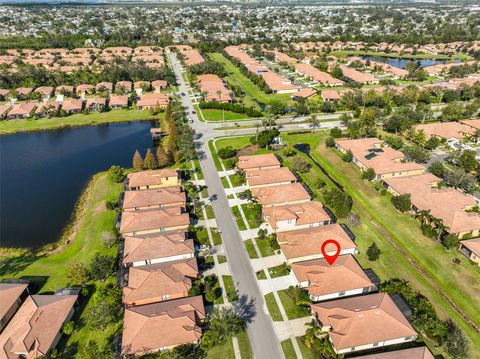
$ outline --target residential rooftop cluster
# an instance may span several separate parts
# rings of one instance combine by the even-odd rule
[[[202,296],[189,297],[189,291],[194,280],[199,276],[193,240],[186,237],[190,220],[189,215],[186,211],[186,195],[181,184],[180,173],[177,169],[163,169],[130,173],[127,178],[126,189],[120,202],[122,212],[118,229],[124,240],[122,261],[125,271],[122,300],[125,307],[122,341],[122,355],[142,355],[171,349],[179,345],[190,343],[198,344],[202,333],[201,327],[206,315]]]
[[[261,154],[263,155],[240,156],[237,165],[245,175],[247,185],[253,196],[263,207],[263,216],[267,224],[267,231],[275,234],[286,262],[291,268],[296,285],[307,290],[312,302],[311,313],[321,329],[326,332],[336,354],[344,354],[411,342],[416,340],[418,335],[392,297],[385,293],[377,293],[376,278],[364,271],[354,258],[358,251],[353,234],[345,225],[338,224],[332,213],[321,202],[313,201],[308,191],[288,168],[281,167],[281,163],[274,154]],[[328,263],[321,250],[325,242],[332,239],[336,240],[340,246],[338,259],[332,264]],[[327,243],[325,250],[328,255],[336,254],[336,247]],[[431,355],[427,348],[421,349]]]

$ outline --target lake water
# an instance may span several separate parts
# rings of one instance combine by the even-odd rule
[[[371,56],[360,56],[363,58],[372,61],[388,63],[390,65],[399,68],[405,68],[407,63],[412,61],[412,59],[398,58],[389,57]],[[425,67],[440,64],[444,64],[449,62],[449,60],[427,59],[414,60],[416,61],[420,61],[421,67]],[[460,62],[458,59],[454,62]]]
[[[110,124],[40,132],[0,136],[0,247],[29,247],[36,248],[48,243],[56,241],[70,218],[76,202],[85,186],[93,174],[108,169],[112,164],[130,168],[133,154],[137,148],[144,155],[147,148],[152,147],[152,141],[149,131],[155,122],[133,122],[129,123]]]

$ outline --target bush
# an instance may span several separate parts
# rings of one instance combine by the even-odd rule
[[[326,185],[324,180],[319,176],[315,176],[312,181],[313,185],[315,189],[320,189],[324,187]]]
[[[335,127],[330,130],[330,136],[334,138],[338,138],[342,137],[342,130],[340,128],[336,127]]]
[[[374,241],[371,246],[369,246],[366,252],[367,256],[370,261],[374,261],[378,260],[381,253],[381,251],[378,247]]]
[[[332,137],[328,137],[325,141],[326,146],[330,148],[335,147],[335,139]]]
[[[97,253],[92,260],[90,266],[90,275],[92,279],[97,280],[103,281],[113,273],[114,269],[115,257],[110,256],[106,255],[101,255]]]
[[[311,166],[310,165],[307,161],[306,159],[299,155],[296,155],[296,156],[292,158],[291,163],[292,163],[292,167],[294,170],[299,172],[302,173],[308,172]]]
[[[375,178],[376,174],[373,168],[368,168],[368,169],[362,172],[361,178],[366,180],[369,181],[373,180]]]
[[[351,150],[348,150],[344,155],[343,153],[342,160],[345,162],[352,162],[353,158],[353,154]]]
[[[441,241],[444,246],[449,249],[458,247],[460,242],[460,239],[454,234],[449,234],[444,237],[443,237]]]
[[[258,146],[262,148],[265,148],[273,142],[274,138],[278,136],[280,132],[276,129],[273,129],[269,130],[264,130],[259,133],[255,136],[250,137],[250,143]]]
[[[227,147],[219,149],[218,152],[218,156],[222,159],[226,159],[234,157],[236,155],[237,151],[232,148],[231,146],[227,146]]]
[[[119,183],[123,181],[125,177],[125,174],[124,169],[119,166],[113,165],[115,166],[111,166],[108,171],[108,177],[111,181],[115,183]]]
[[[282,150],[282,154],[286,157],[291,157],[291,156],[295,155],[296,152],[295,151],[291,145],[286,145]]]
[[[410,210],[411,206],[411,195],[408,193],[397,196],[393,196],[391,200],[392,204],[394,205],[396,209],[403,213],[404,213]]]
[[[347,217],[351,210],[353,202],[351,197],[337,188],[335,188],[326,191],[324,195],[325,202],[328,207],[332,208],[334,212],[337,217],[343,218]]]
[[[67,275],[68,285],[72,285],[73,286],[78,285],[82,286],[86,284],[89,280],[90,279],[88,270],[87,269],[83,263],[77,262],[79,263],[73,263],[70,267]]]
[[[208,329],[204,332],[201,343],[201,349],[207,350],[219,344],[225,343],[226,341],[231,339],[231,337],[245,330],[245,321],[238,315],[233,307],[223,307],[221,308],[215,308],[210,315]]]

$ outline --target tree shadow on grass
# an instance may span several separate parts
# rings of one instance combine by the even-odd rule
[[[4,259],[0,261],[0,277],[8,277],[12,276],[13,277],[24,270],[28,266],[41,257],[36,255],[32,253],[27,253],[18,256],[14,256]]]

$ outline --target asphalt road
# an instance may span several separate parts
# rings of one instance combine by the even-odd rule
[[[248,301],[254,301],[255,314],[247,330],[255,358],[262,359],[274,359],[285,358],[274,329],[272,320],[264,311],[264,299],[258,287],[256,277],[247,254],[234,219],[217,170],[208,149],[208,140],[214,136],[221,135],[220,131],[214,131],[212,125],[200,122],[195,114],[192,114],[193,106],[190,97],[187,95],[182,97],[182,103],[187,109],[189,118],[193,119],[192,128],[198,133],[202,135],[196,143],[200,164],[210,196],[214,199],[212,203],[219,231],[221,232],[225,250],[228,260],[228,264],[237,288],[239,297],[245,296]],[[180,72],[179,63],[174,53],[169,53],[170,59],[179,84],[179,91],[188,94],[185,84]]]

